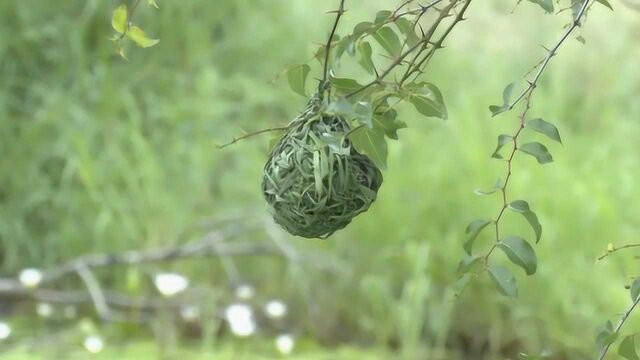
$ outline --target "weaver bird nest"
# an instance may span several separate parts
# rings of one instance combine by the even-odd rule
[[[348,225],[355,216],[367,210],[376,198],[377,192],[383,180],[382,174],[376,165],[366,156],[357,152],[346,137],[351,128],[344,117],[323,113],[321,96],[317,95],[311,99],[304,112],[291,122],[286,133],[275,145],[265,166],[262,187],[263,193],[272,210],[274,220],[291,234],[309,238],[325,238]]]

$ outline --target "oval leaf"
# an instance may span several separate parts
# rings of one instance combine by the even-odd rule
[[[516,212],[521,213],[535,232],[536,240],[536,244],[540,240],[542,233],[542,227],[540,223],[536,214],[530,208],[527,202],[523,200],[516,200],[508,204],[508,208]]]
[[[426,116],[431,117],[435,117],[446,120],[447,116],[447,112],[443,97],[439,89],[434,84],[423,82],[419,83],[408,84],[405,88],[408,91],[405,95],[412,104],[413,104],[417,111]]]
[[[499,243],[499,247],[513,263],[523,268],[528,276],[535,273],[537,268],[537,258],[534,250],[528,242],[519,236],[508,236]]]
[[[377,42],[394,58],[400,54],[401,48],[401,43],[397,35],[390,27],[384,26],[377,31],[372,35]]]
[[[290,67],[287,72],[288,83],[293,91],[303,96],[306,96],[305,90],[306,80],[308,75],[310,71],[310,67],[306,64],[299,65],[295,65]]]
[[[508,143],[512,141],[513,137],[509,135],[501,134],[498,138],[497,143],[498,143],[496,148],[491,156],[492,158],[501,159],[504,157],[499,153],[502,148]]]
[[[112,16],[111,23],[114,30],[122,35],[126,30],[128,14],[127,6],[123,4],[119,6],[113,11]]]
[[[369,156],[369,157],[376,165],[382,169],[386,169],[387,149],[387,143],[384,137],[384,132],[376,128],[371,129],[364,127],[352,132],[349,136],[349,138],[356,150]]]
[[[372,60],[372,48],[368,42],[361,42],[358,47],[360,53],[360,57],[358,62],[362,67],[366,71],[370,74],[374,74],[375,70],[375,67]]]
[[[518,146],[518,150],[535,157],[539,164],[551,163],[554,160],[546,147],[540,143],[536,142],[528,143]]]
[[[152,39],[148,37],[142,29],[136,26],[131,26],[127,32],[127,36],[136,43],[136,45],[142,48],[147,48],[155,45],[160,41],[157,39]]]
[[[471,254],[474,241],[482,230],[493,221],[486,219],[478,219],[471,222],[467,227],[465,231],[466,234],[469,234],[469,238],[467,240],[464,244],[463,247],[467,254]]]
[[[555,125],[544,120],[540,118],[536,118],[526,122],[526,129],[530,129],[545,135],[551,139],[556,141],[562,143],[559,132]]]
[[[505,296],[512,297],[517,297],[517,288],[516,281],[514,277],[510,271],[506,268],[502,266],[497,265],[493,265],[488,268],[489,275],[495,283],[497,287],[499,292]]]

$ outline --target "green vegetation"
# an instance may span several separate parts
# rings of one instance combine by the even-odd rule
[[[317,1],[158,1],[159,9],[140,5],[135,21],[161,42],[150,48],[127,51],[128,62],[120,58],[112,40],[111,15],[118,3],[94,0],[34,2],[7,0],[0,2],[0,269],[2,277],[14,277],[25,267],[47,268],[86,253],[148,249],[184,243],[202,234],[201,225],[217,219],[241,217],[240,223],[261,228],[239,236],[239,242],[277,238],[295,249],[321,254],[295,263],[272,257],[234,258],[239,277],[228,280],[228,263],[216,258],[194,259],[137,268],[122,266],[95,271],[102,282],[131,295],[155,295],[149,274],[176,270],[206,290],[198,299],[212,308],[232,301],[235,280],[255,285],[257,305],[271,298],[285,299],[291,311],[282,327],[300,338],[291,358],[316,359],[514,359],[519,352],[552,354],[551,359],[585,359],[594,357],[596,327],[621,313],[630,303],[627,286],[638,273],[632,250],[595,262],[611,242],[617,246],[636,241],[640,226],[639,155],[640,117],[638,56],[639,14],[614,3],[615,11],[595,5],[579,33],[586,43],[569,38],[539,83],[530,117],[554,122],[563,142],[546,142],[555,162],[540,167],[532,156],[516,157],[509,189],[511,201],[525,198],[545,228],[537,246],[537,273],[530,277],[502,255],[491,260],[510,269],[518,278],[518,298],[502,297],[488,276],[473,279],[458,298],[454,287],[468,223],[482,215],[492,216],[502,203],[497,194],[480,197],[473,190],[490,188],[504,172],[504,164],[491,158],[497,135],[514,133],[515,112],[492,117],[487,107],[500,101],[503,87],[521,77],[546,54],[539,44],[552,44],[570,19],[569,12],[549,16],[529,2],[520,4],[512,15],[514,1],[475,2],[428,69],[429,81],[438,85],[446,103],[447,121],[423,117],[410,103],[399,106],[398,116],[409,128],[398,130],[399,141],[390,141],[383,183],[371,208],[325,241],[291,237],[273,224],[260,190],[270,136],[247,140],[219,150],[215,147],[249,131],[285,125],[303,109],[307,100],[290,89],[285,68],[307,61],[326,37],[335,4]],[[82,306],[75,320],[37,318],[33,301],[14,302],[0,297],[0,321],[11,324],[15,332],[0,344],[3,358],[85,358],[78,322],[91,322],[91,330],[105,336],[105,350],[96,358],[155,358],[166,351],[176,358],[278,358],[271,341],[281,328],[267,329],[242,342],[233,338],[219,320],[193,330],[181,323],[172,328],[176,347],[166,350],[156,330],[168,320],[160,316],[149,325],[99,324],[90,305]],[[349,28],[389,6],[385,0],[351,3],[341,25]],[[536,235],[525,218],[517,214],[506,217],[501,225],[506,233]],[[355,61],[341,70],[364,82],[370,77]],[[490,231],[479,234],[474,246],[489,246],[495,240]],[[82,288],[82,283],[72,278],[59,284],[62,289]],[[307,80],[309,88],[321,72],[317,61]],[[640,328],[640,321],[631,316],[625,334]],[[522,134],[524,141],[535,141],[545,135],[530,132]]]

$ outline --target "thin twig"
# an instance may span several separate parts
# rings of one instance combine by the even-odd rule
[[[336,17],[325,47],[325,57],[322,84],[326,83],[328,72],[329,55],[332,41],[340,19],[344,11],[344,4],[345,0],[340,0],[339,8],[336,11]]]
[[[591,1],[592,0],[585,0],[576,15],[570,26],[552,48],[548,52],[547,56],[543,60],[536,74],[532,80],[528,81],[528,86],[509,106],[509,110],[510,110],[537,86],[538,81],[547,67],[552,57],[556,55],[559,48],[577,27],[581,26],[581,21],[585,12]]]
[[[640,296],[638,296],[634,301],[632,304],[625,312],[622,316],[620,320],[614,330],[613,334],[618,334],[622,327],[629,317],[634,310],[640,302]],[[600,354],[598,359],[603,360],[605,357],[612,343],[608,343],[604,348]]]
[[[264,129],[254,132],[243,135],[237,138],[235,138],[231,141],[227,143],[215,146],[219,149],[221,149],[234,144],[237,142],[254,136],[265,133],[279,131],[284,131],[288,130],[289,126],[285,126],[283,127],[277,127]]]
[[[632,244],[628,244],[618,247],[614,247],[612,250],[608,251],[597,258],[597,261],[599,261],[605,258],[611,254],[618,251],[629,248],[640,247],[640,243],[630,243]]]

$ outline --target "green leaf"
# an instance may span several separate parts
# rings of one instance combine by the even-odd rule
[[[375,22],[376,24],[380,24],[389,19],[392,14],[392,12],[388,10],[380,10],[382,11],[378,11],[375,18]]]
[[[159,9],[159,5],[158,7],[156,0],[147,0],[147,4],[156,8],[157,9]]]
[[[514,89],[518,82],[512,82],[506,86],[503,90],[502,96],[503,100],[503,105],[492,105],[488,107],[493,117],[503,112],[510,110],[510,103],[512,94]]]
[[[614,331],[610,320],[606,322],[605,325],[601,326],[597,329],[596,342],[597,346],[601,349],[603,349],[608,345],[612,344],[618,338],[618,333]]]
[[[387,143],[384,137],[384,133],[380,130],[375,128],[371,129],[364,127],[354,131],[348,136],[356,150],[367,155],[376,165],[382,169],[386,169],[387,149]]]
[[[549,163],[553,161],[553,159],[551,155],[546,147],[540,143],[536,142],[528,143],[519,146],[517,149],[527,154],[534,156],[538,162],[538,163],[542,164]]]
[[[370,102],[362,100],[355,103],[351,103],[346,98],[342,97],[330,103],[326,110],[329,113],[336,114],[344,116],[348,120],[355,120],[371,129],[373,127],[373,123],[372,119],[373,115],[373,110]]]
[[[122,35],[126,31],[128,14],[127,6],[123,4],[119,6],[113,11],[112,16],[111,23],[114,30]]]
[[[526,122],[525,127],[526,129],[530,129],[545,135],[551,139],[556,141],[562,143],[559,132],[555,125],[544,120],[540,118],[536,118]]]
[[[400,53],[401,49],[401,43],[396,33],[388,26],[384,26],[377,31],[372,35],[377,42],[393,57],[397,57]]]
[[[503,104],[506,105],[510,104],[512,94],[514,89],[517,84],[517,82],[513,82],[509,84],[508,84],[503,91]]]
[[[375,24],[374,24],[370,22],[360,22],[355,26],[351,35],[352,38],[356,39],[365,34],[370,32],[371,31],[376,28]]]
[[[400,31],[404,36],[406,40],[407,45],[410,47],[415,46],[419,42],[419,38],[416,33],[413,26],[412,22],[402,17],[396,20],[395,23]]]
[[[372,60],[372,48],[368,42],[361,42],[358,46],[359,54],[360,52],[360,57],[358,62],[362,67],[366,71],[370,74],[374,74],[375,70],[374,64]]]
[[[505,296],[512,297],[517,297],[517,288],[516,281],[514,277],[510,271],[506,268],[502,266],[498,265],[493,265],[488,268],[489,275],[495,283],[500,293]]]
[[[509,110],[509,105],[491,105],[490,104],[489,109],[492,114],[492,117]]]
[[[542,227],[540,223],[536,214],[530,208],[527,202],[523,200],[516,200],[508,204],[508,208],[523,215],[523,216],[527,221],[534,231],[536,238],[536,243],[538,243],[541,237],[542,233]]]
[[[347,78],[331,78],[331,84],[334,89],[339,93],[348,94],[359,89],[364,86],[360,84],[355,80]]]
[[[294,65],[288,68],[287,72],[287,76],[288,82],[292,90],[297,93],[303,96],[306,96],[305,88],[306,82],[307,77],[310,71],[309,65],[305,64],[298,65]]]
[[[467,285],[471,279],[471,274],[465,273],[467,274],[462,275],[452,286],[455,296],[460,296]]]
[[[498,178],[493,188],[489,190],[485,190],[477,189],[474,191],[477,195],[489,195],[501,190],[502,186],[502,183],[500,178]]]
[[[466,228],[465,233],[469,235],[468,239],[465,242],[463,246],[464,249],[467,254],[471,255],[474,241],[483,229],[492,222],[492,220],[484,219],[478,219],[471,222]]]
[[[447,119],[447,111],[441,92],[434,84],[423,82],[419,83],[414,83],[406,85],[404,90],[408,91],[403,95],[408,98],[409,102],[413,104],[417,111],[426,116],[439,118],[445,120]]]
[[[482,269],[483,260],[482,262],[483,257],[478,255],[465,255],[458,265],[458,274],[461,275],[468,273],[479,273]]]
[[[626,359],[631,360],[640,360],[640,358],[636,351],[634,337],[636,335],[627,335],[622,341],[618,349],[618,354]]]
[[[136,45],[142,48],[146,48],[151,47],[159,43],[159,39],[152,39],[148,37],[142,29],[136,26],[131,26],[127,32],[126,35],[132,40],[136,43]]]
[[[520,237],[511,235],[500,241],[499,247],[513,263],[523,268],[528,276],[535,273],[537,268],[537,258],[534,250],[527,241]]]
[[[334,49],[333,54],[334,61],[338,61],[345,51],[352,56],[355,54],[355,38],[351,36],[347,36],[342,39],[338,41]]]
[[[633,282],[630,289],[631,300],[635,302],[640,294],[640,278],[636,278]]]
[[[382,129],[387,137],[396,140],[398,139],[397,131],[407,127],[406,123],[401,121],[395,120],[395,116],[388,116],[385,114],[392,114],[396,111],[392,109],[387,112],[383,114],[376,113],[373,118],[373,122],[375,127]]]
[[[609,2],[608,0],[594,0],[597,2],[607,7],[611,10],[613,10],[613,8]]]
[[[538,5],[547,13],[553,13],[554,9],[553,0],[528,0],[531,2]]]
[[[512,142],[513,137],[509,135],[502,134],[498,136],[497,144],[498,143],[496,148],[491,156],[492,158],[501,159],[503,158],[501,154],[499,152],[507,143]]]

